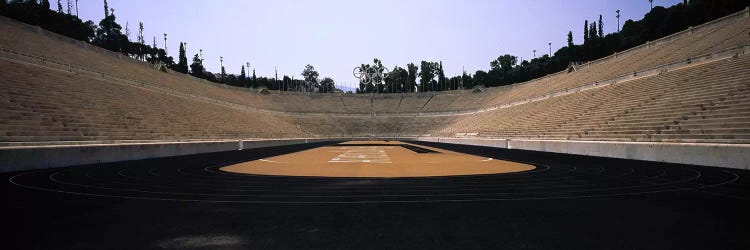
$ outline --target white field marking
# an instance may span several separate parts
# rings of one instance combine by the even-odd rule
[[[330,163],[392,163],[389,157],[385,151],[386,148],[393,148],[391,147],[369,146],[371,147],[345,147],[347,150],[328,161]]]
[[[273,161],[274,160],[259,159],[259,161],[268,162],[275,163],[279,163],[281,162]]]
[[[479,160],[483,162],[491,161],[494,159],[492,158],[488,158],[484,160]]]

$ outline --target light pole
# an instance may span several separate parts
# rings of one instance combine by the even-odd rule
[[[278,77],[277,68],[275,65],[274,69],[275,75],[274,80],[274,84],[277,86],[278,90],[281,90],[281,87],[279,83],[278,84],[278,79],[277,79]]]
[[[617,16],[616,14],[617,22],[617,31],[620,32],[620,10],[618,10],[620,9],[616,10]]]
[[[649,0],[650,5],[650,9],[653,9],[653,0]]]
[[[220,56],[220,68],[221,66],[220,71],[221,81],[223,84],[224,76],[224,72],[223,68],[224,70],[223,63],[223,56]]]
[[[552,56],[551,51],[551,42],[548,43],[549,47],[549,54],[548,54],[550,58]]]
[[[249,82],[249,78],[250,66],[249,62],[246,62],[246,76],[245,78],[246,82]]]
[[[534,48],[533,53],[534,58],[536,58],[536,53],[535,55],[536,51]]]
[[[167,45],[167,33],[162,34],[164,35],[164,46],[165,54],[168,54]]]
[[[203,60],[202,53],[202,49],[200,49],[199,52],[199,59],[202,65]]]

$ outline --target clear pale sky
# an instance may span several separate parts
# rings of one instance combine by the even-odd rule
[[[472,0],[460,1],[435,0],[321,1],[288,0],[264,1],[216,0],[108,0],[110,8],[114,8],[118,23],[124,26],[129,21],[131,42],[136,40],[139,20],[144,23],[144,35],[149,45],[156,35],[158,47],[164,47],[163,32],[168,34],[168,51],[176,60],[179,42],[188,42],[188,60],[202,48],[207,70],[219,73],[219,56],[224,56],[224,64],[228,72],[238,74],[242,65],[249,62],[259,76],[273,77],[274,67],[278,68],[279,76],[292,75],[298,80],[305,64],[312,64],[323,77],[331,77],[340,85],[352,85],[356,80],[352,75],[352,68],[363,63],[371,63],[376,56],[391,70],[395,64],[402,67],[411,62],[418,64],[421,60],[442,61],[447,76],[459,75],[464,67],[469,74],[479,69],[488,70],[490,61],[502,54],[511,54],[526,59],[532,58],[532,50],[537,49],[537,57],[549,52],[548,42],[552,43],[552,52],[565,45],[567,32],[572,30],[575,43],[582,43],[583,20],[598,21],[599,14],[603,15],[605,34],[617,31],[616,8],[621,10],[620,25],[629,19],[640,20],[649,8],[649,0],[595,0],[565,1],[561,0],[527,1]],[[84,20],[92,20],[97,23],[104,17],[103,0],[79,0],[79,16]],[[682,1],[676,0],[654,0],[654,6],[670,6]],[[52,9],[56,9],[56,1],[51,0]],[[61,0],[64,7],[67,0]]]

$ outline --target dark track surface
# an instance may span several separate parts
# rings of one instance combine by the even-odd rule
[[[325,178],[254,176],[220,172],[218,166],[296,151],[315,146],[303,145],[197,155],[3,174],[3,226],[12,233],[5,234],[2,247],[6,249],[149,249],[172,248],[237,249],[318,248],[328,249],[441,248],[459,249],[480,248],[507,249],[750,249],[750,172],[739,170],[576,156],[516,150],[512,151],[469,146],[439,145],[443,148],[489,157],[532,163],[538,168],[527,172],[493,175],[425,178]]]

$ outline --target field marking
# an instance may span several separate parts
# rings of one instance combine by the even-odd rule
[[[357,147],[342,147],[341,149],[346,151],[344,151],[327,162],[332,163],[392,163],[391,159],[386,153],[385,149],[394,148],[390,146],[386,147],[378,146],[374,146],[363,147],[359,146]]]
[[[277,161],[262,159],[262,158],[258,160],[260,161],[274,163],[283,163],[281,162],[277,162]]]

